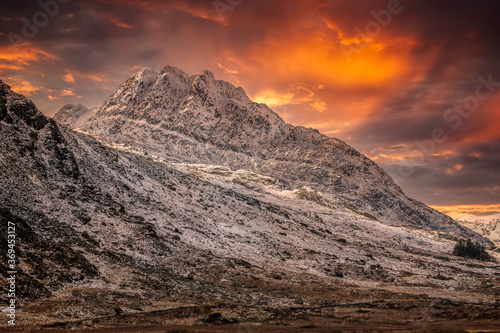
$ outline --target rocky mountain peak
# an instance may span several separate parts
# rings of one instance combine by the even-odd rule
[[[0,120],[3,120],[8,123],[17,124],[21,122],[37,130],[41,129],[49,122],[45,116],[38,110],[32,101],[23,96],[12,91],[10,86],[6,84],[0,79]]]
[[[79,128],[84,125],[91,115],[92,116],[98,109],[89,109],[84,106],[80,104],[75,105],[69,104],[61,108],[57,114],[52,118],[59,123],[62,123],[73,128]]]
[[[196,75],[196,78],[199,79],[209,82],[213,82],[216,81],[215,77],[213,73],[207,70],[205,70],[200,73],[201,74]]]
[[[186,82],[189,82],[191,76],[185,72],[173,66],[167,65],[161,70],[159,74],[161,75],[164,74],[168,74],[179,77],[180,78]]]
[[[198,75],[194,77],[192,85],[192,93],[201,95],[208,94],[215,103],[219,102],[224,102],[224,100],[233,100],[248,106],[252,105],[252,102],[242,87],[237,87],[226,81],[220,80],[216,80],[213,74],[209,71],[205,70]]]

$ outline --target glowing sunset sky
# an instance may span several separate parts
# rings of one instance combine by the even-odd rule
[[[218,78],[244,88],[252,99],[269,105],[289,123],[317,128],[324,134],[342,139],[381,165],[409,195],[456,217],[469,216],[489,218],[500,213],[500,36],[500,1],[461,1],[383,0],[379,1],[277,0],[164,1],[142,0],[113,1],[109,0],[44,0],[38,1],[3,1],[0,11],[0,77],[16,91],[30,97],[46,115],[51,116],[66,103],[97,106],[129,76],[143,67],[158,69],[170,64],[194,75],[208,68]]]

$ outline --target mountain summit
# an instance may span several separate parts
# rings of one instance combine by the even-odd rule
[[[341,140],[323,135],[314,129],[287,124],[266,105],[252,102],[243,89],[224,81],[216,80],[211,72],[205,71],[193,76],[169,65],[159,73],[147,68],[129,77],[99,109],[82,117],[88,120],[74,126],[76,119],[82,119],[81,106],[67,105],[53,118],[60,122],[87,132],[111,144],[117,144],[136,149],[172,162],[218,165],[247,170],[272,177],[280,182],[283,187],[292,190],[306,186],[335,196],[342,205],[360,214],[387,224],[454,233],[468,237],[476,237],[469,230],[461,226],[449,217],[413,199],[406,197],[401,189],[384,170]]]

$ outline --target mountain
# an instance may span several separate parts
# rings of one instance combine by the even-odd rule
[[[463,220],[457,221],[461,224],[468,228],[489,239],[498,247],[500,246],[500,219],[493,219],[489,222],[481,221],[469,221]]]
[[[451,256],[457,237],[470,236],[485,244],[487,240],[463,227],[452,233],[382,223],[336,194],[305,186],[293,189],[283,176],[277,178],[257,172],[256,161],[265,159],[229,149],[225,150],[207,142],[206,162],[219,155],[229,164],[256,162],[249,169],[235,169],[227,165],[178,162],[197,158],[200,141],[169,129],[171,137],[156,137],[166,130],[157,124],[158,132],[148,133],[155,125],[145,120],[133,120],[136,109],[131,107],[127,116],[102,114],[103,108],[89,117],[84,129],[104,127],[97,117],[123,125],[114,129],[117,138],[127,138],[125,129],[136,130],[128,135],[131,144],[143,140],[176,140],[161,157],[145,151],[146,145],[128,146],[81,130],[75,131],[43,115],[30,100],[14,92],[0,80],[0,220],[2,227],[12,221],[16,226],[18,320],[19,328],[73,329],[110,327],[114,330],[129,331],[128,326],[156,325],[154,331],[172,331],[195,325],[227,324],[229,331],[248,331],[246,324],[258,324],[259,330],[297,327],[324,328],[335,326],[348,330],[379,325],[416,330],[441,327],[441,320],[474,319],[473,324],[479,327],[498,327],[499,264]],[[261,134],[280,137],[277,127],[288,133],[303,133],[304,141],[294,141],[301,146],[280,166],[291,166],[312,144],[306,140],[313,131],[284,124],[271,112],[272,128],[262,127]],[[263,152],[256,142],[267,143],[250,131],[259,114],[247,116],[249,122],[233,126],[254,135],[247,140],[219,129],[235,145]],[[7,304],[7,268],[0,264],[1,304]],[[339,141],[318,136],[317,146],[329,143],[350,151],[347,146]],[[367,159],[352,152],[342,166]],[[0,237],[1,248],[7,248],[7,238]],[[81,119],[89,112],[79,106]],[[139,96],[131,97],[130,103],[139,101]],[[383,172],[374,165],[368,170]],[[252,104],[256,108],[268,110],[265,106]],[[177,153],[179,160],[167,160]],[[300,165],[290,173],[302,171]],[[233,90],[241,97],[241,90]],[[308,170],[313,166],[304,162]],[[0,328],[8,326],[4,320]]]
[[[251,171],[274,178],[286,189],[293,190],[306,186],[335,196],[344,206],[389,225],[405,226],[454,233],[469,238],[477,238],[477,235],[464,228],[449,217],[413,199],[406,197],[401,189],[388,174],[372,161],[342,141],[320,134],[317,130],[288,124],[264,104],[252,102],[242,88],[215,79],[212,73],[205,71],[193,77],[176,68],[167,66],[159,73],[146,69],[130,77],[94,113],[87,112],[84,117],[87,121],[81,122],[82,107],[67,105],[56,114],[55,119],[71,128],[78,128],[108,143],[136,149],[170,162],[219,165]]]
[[[98,108],[94,108],[90,110],[84,106],[80,104],[77,105],[67,105],[60,109],[53,119],[57,122],[68,126],[72,128],[78,128],[84,125],[92,115],[94,115]]]

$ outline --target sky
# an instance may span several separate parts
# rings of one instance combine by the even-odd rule
[[[500,1],[349,0],[122,0],[35,0],[2,1],[0,12],[0,78],[16,91],[32,99],[41,111],[51,117],[62,105],[80,103],[88,107],[98,106],[129,76],[146,67],[159,70],[167,65],[175,66],[192,75],[208,69],[218,78],[242,87],[253,100],[267,104],[287,122],[317,129],[324,134],[343,140],[382,166],[404,190],[406,194],[457,218],[488,220],[500,216],[500,40]]]

